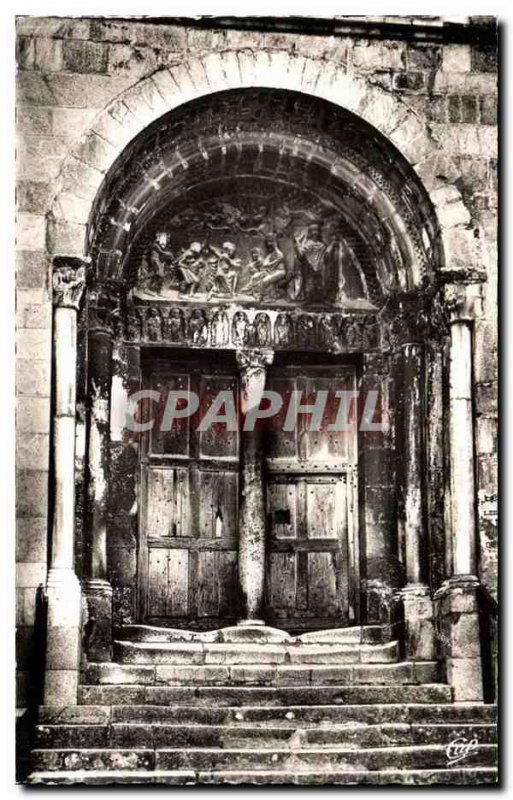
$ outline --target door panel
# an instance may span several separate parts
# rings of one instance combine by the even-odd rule
[[[141,469],[142,503],[139,564],[141,618],[149,623],[179,626],[215,627],[237,619],[239,612],[237,592],[237,540],[239,448],[238,432],[230,431],[219,422],[204,432],[197,432],[197,420],[176,420],[168,432],[159,431],[168,391],[187,388],[198,392],[203,414],[220,391],[231,390],[237,398],[237,378],[221,369],[207,372],[202,364],[175,365],[169,362],[163,364],[154,363],[147,374],[150,387],[161,392],[160,415],[151,433],[142,443]]]
[[[321,368],[292,368],[270,376],[269,388],[281,392],[301,391],[302,404],[314,403],[318,390],[327,392],[327,402],[320,430],[311,429],[309,414],[298,415],[294,431],[287,433],[280,430],[285,418],[286,410],[271,423],[266,461],[267,477],[267,553],[266,598],[268,619],[283,627],[302,629],[348,625],[356,622],[358,611],[358,543],[355,508],[357,492],[357,431],[354,423],[349,431],[327,430],[327,426],[336,420],[339,400],[333,395],[335,391],[356,391],[355,369],[351,367]],[[347,419],[349,423],[356,421],[354,402]]]

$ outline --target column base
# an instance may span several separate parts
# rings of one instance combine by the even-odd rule
[[[87,620],[84,633],[85,642],[84,646],[88,660],[94,662],[107,662],[112,661],[113,652],[112,635],[112,587],[108,581],[103,579],[90,579],[85,581],[83,589],[87,604]]]
[[[406,659],[412,661],[429,661],[435,659],[435,637],[433,604],[428,587],[424,584],[408,584],[400,590],[399,596],[402,598],[404,618],[404,646]]]
[[[46,666],[45,670],[44,701],[45,705],[54,706],[76,705],[79,679],[81,624],[81,589],[80,584],[73,570],[65,568],[51,568],[48,575],[46,592],[47,610]]]
[[[447,680],[453,687],[455,702],[483,702],[483,686],[478,593],[480,584],[476,576],[468,575],[455,575],[445,582],[435,594],[438,622],[438,636],[441,651],[445,660]]]
[[[238,621],[237,626],[240,627],[263,626],[265,626],[265,621],[257,618],[253,619],[246,619]]]

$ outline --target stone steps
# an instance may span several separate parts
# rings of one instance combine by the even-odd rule
[[[61,771],[42,771],[33,773],[30,782],[35,785],[66,785],[80,783],[91,785],[130,784],[190,785],[195,784],[254,784],[267,785],[271,784],[286,785],[343,785],[362,784],[385,785],[469,785],[497,783],[497,768],[479,767],[465,767],[457,765],[451,768],[439,769],[385,770],[368,771],[350,770],[346,771],[332,770],[305,770],[292,772],[288,770],[219,770],[213,771],[175,770],[133,771],[129,770]]]
[[[107,725],[38,725],[36,731],[37,749],[44,749],[104,747],[108,748],[149,747],[153,749],[185,747],[232,748],[257,748],[261,749],[309,747],[323,746],[330,747],[342,745],[350,748],[442,744],[447,745],[456,738],[475,739],[481,744],[496,744],[496,726],[483,724],[448,724],[392,723],[370,724],[360,723],[332,724],[328,727],[311,725],[302,727],[300,723],[275,725],[266,725],[238,723],[226,725],[204,724],[169,724],[160,723],[114,723]]]
[[[224,643],[294,643],[317,644],[322,643],[359,645],[360,644],[381,644],[393,640],[393,630],[391,625],[371,625],[313,631],[294,636],[282,630],[263,625],[239,625],[211,631],[198,631],[134,624],[122,626],[118,631],[117,640],[139,643],[162,643],[185,642]]]
[[[297,642],[290,643],[256,642],[223,643],[194,641],[172,642],[136,642],[115,640],[114,645],[114,660],[118,663],[124,664],[196,665],[231,665],[256,664],[260,665],[279,664],[317,664],[321,665],[336,664],[394,663],[398,661],[399,655],[398,641],[394,641],[383,644],[369,644],[311,643]]]
[[[192,783],[348,784],[352,783],[401,784],[450,783],[457,785],[496,782],[496,708],[491,706],[451,704],[449,687],[441,685],[391,687],[353,687],[273,689],[220,687],[221,699],[238,700],[231,705],[220,705],[216,687],[176,687],[193,703],[169,705],[131,705],[126,696],[117,705],[81,705],[60,709],[40,708],[36,748],[32,754],[33,770],[28,781],[33,784],[64,784],[155,783],[180,785]],[[463,761],[448,765],[447,747],[456,739],[476,742]],[[422,703],[387,702],[391,692],[403,698],[413,691],[428,699]],[[132,692],[133,686],[82,686],[80,691]],[[158,690],[160,704],[178,691],[173,687],[143,687],[148,690]],[[333,697],[338,691],[341,704],[307,703],[320,695]],[[283,699],[281,705],[261,705],[263,694]],[[359,704],[348,704],[347,690],[358,695]],[[253,704],[241,704],[241,694]],[[302,697],[297,705],[290,701]]]
[[[362,685],[351,685],[315,686],[311,685],[293,686],[207,686],[105,685],[81,685],[78,694],[80,704],[101,705],[153,705],[226,706],[253,705],[281,706],[286,705],[347,705],[401,703],[449,703],[452,699],[452,688],[444,684],[400,685]]]
[[[352,748],[342,746],[320,747],[232,748],[188,748],[180,747],[156,749],[143,748],[119,749],[95,748],[37,749],[33,751],[33,763],[35,772],[123,769],[138,770],[224,770],[280,769],[294,772],[298,769],[327,770],[439,769],[446,768],[448,764],[447,747],[444,743],[428,745]],[[491,744],[478,744],[465,756],[465,767],[495,767],[498,748]]]
[[[326,665],[310,664],[290,665],[286,664],[200,665],[144,665],[107,663],[89,664],[84,672],[84,683],[90,685],[113,685],[128,684],[181,686],[194,685],[262,685],[277,686],[343,684],[379,684],[388,685],[434,683],[439,679],[438,663],[434,662],[398,662],[388,664]]]
[[[213,706],[207,707],[180,705],[121,705],[105,706],[79,705],[58,709],[42,706],[39,710],[39,722],[43,725],[91,725],[100,726],[112,723],[159,723],[229,725],[244,724],[301,726],[315,725],[400,723],[409,724],[438,724],[457,725],[472,724],[495,725],[497,720],[497,706],[476,704],[406,704],[398,703],[377,705],[288,705],[267,707],[255,706]]]

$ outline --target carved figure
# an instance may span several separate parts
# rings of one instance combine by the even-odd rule
[[[209,299],[214,295],[234,295],[237,287],[238,280],[241,263],[240,260],[234,257],[236,252],[236,245],[231,242],[224,242],[220,250],[213,245],[208,246],[216,258],[215,271],[212,277],[211,285],[208,289],[207,299]]]
[[[217,311],[213,318],[211,332],[211,341],[214,346],[225,346],[229,340],[229,324],[227,314],[223,311]]]
[[[298,319],[296,328],[297,336],[297,345],[302,346],[309,347],[314,345],[315,329],[315,324],[313,318],[303,313]]]
[[[235,345],[245,345],[249,342],[250,334],[249,325],[247,317],[245,313],[240,311],[235,313],[232,322],[232,343]]]
[[[141,336],[141,325],[139,317],[135,311],[133,311],[127,315],[126,325],[127,337],[130,341],[138,341]]]
[[[251,249],[251,254],[252,260],[248,266],[251,275],[249,280],[242,290],[245,293],[258,296],[261,300],[264,296],[276,295],[276,290],[280,283],[282,283],[286,277],[286,271],[284,255],[277,245],[276,240],[269,238],[265,242],[267,253],[264,257],[259,247]]]
[[[189,319],[188,326],[188,336],[192,344],[199,345],[203,345],[207,343],[208,335],[208,326],[203,312],[197,309],[193,311]]]
[[[271,326],[269,318],[267,314],[261,312],[256,315],[254,322],[254,328],[255,344],[259,346],[266,346],[270,344],[271,340]]]
[[[149,341],[160,341],[162,337],[162,320],[158,309],[154,308],[149,308],[146,320],[146,327],[147,337]]]
[[[153,294],[160,294],[166,277],[172,283],[176,283],[175,256],[168,247],[169,239],[167,232],[158,232],[153,243],[143,257],[139,277],[139,286],[146,292]]]
[[[275,344],[286,347],[292,345],[293,326],[292,322],[288,314],[282,313],[277,316],[274,329],[274,336]]]
[[[200,283],[201,273],[205,266],[205,261],[202,256],[203,250],[203,244],[199,242],[193,242],[180,256],[177,263],[177,270],[180,281],[180,290],[181,294],[192,297],[195,293],[197,288]]]
[[[318,335],[319,345],[327,349],[332,349],[336,340],[336,327],[332,317],[326,314],[321,316],[318,322]]]
[[[182,340],[184,332],[183,317],[181,310],[172,308],[164,323],[165,337],[168,341],[178,342]]]
[[[304,299],[315,300],[326,299],[324,292],[326,266],[325,259],[327,248],[321,237],[321,227],[317,222],[308,226],[307,231],[292,238],[300,266],[301,282],[300,294]]]

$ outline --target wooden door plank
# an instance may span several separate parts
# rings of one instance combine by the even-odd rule
[[[187,616],[188,610],[189,566],[189,552],[185,549],[168,550],[168,594],[167,599],[166,616],[175,617]]]

